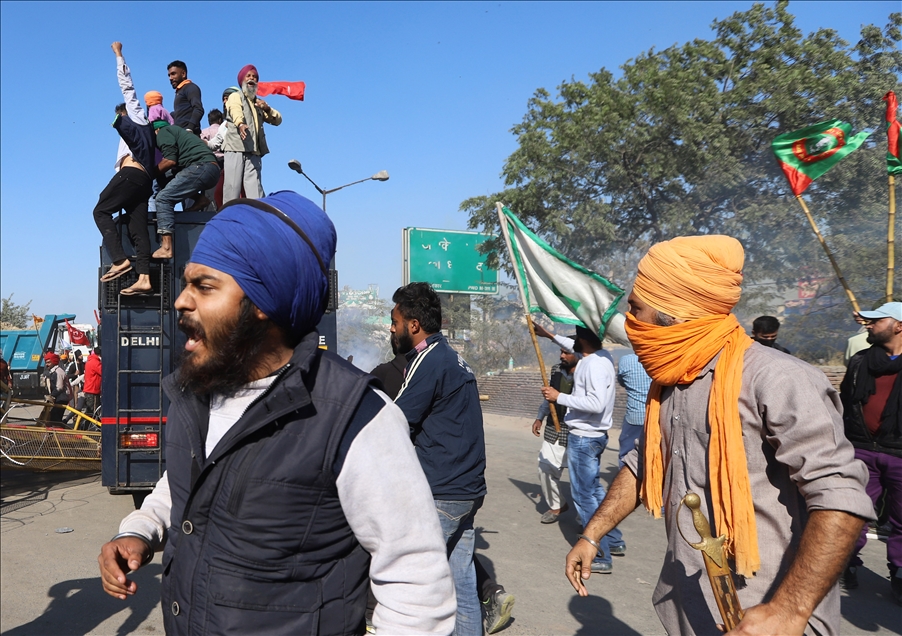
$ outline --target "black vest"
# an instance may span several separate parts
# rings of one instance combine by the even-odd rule
[[[209,458],[204,459],[204,443],[209,416],[208,402],[178,388],[178,376],[171,376],[163,383],[171,401],[167,425],[167,469],[172,498],[171,521],[163,561],[162,604],[166,634],[361,634],[364,626],[369,557],[353,535],[339,502],[333,466],[346,428],[372,378],[332,353],[317,349],[318,333],[305,336],[286,367],[264,395],[254,402],[222,439]]]

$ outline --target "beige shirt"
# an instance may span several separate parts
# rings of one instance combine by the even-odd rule
[[[810,510],[839,510],[873,520],[873,506],[864,489],[868,474],[864,464],[854,458],[854,450],[844,436],[839,396],[822,372],[794,357],[755,343],[745,353],[739,407],[756,518],[761,569],[750,579],[734,576],[742,608],[749,608],[771,597],[793,561]],[[715,623],[722,622],[705,569],[701,553],[688,545],[675,526],[678,504],[689,490],[702,497],[701,510],[713,525],[709,496],[707,405],[716,357],[691,384],[665,388],[662,395],[661,424],[665,466],[664,501],[668,549],[653,599],[657,614],[668,634],[720,634]],[[806,634],[838,634],[840,623],[840,595],[836,584],[812,614]],[[698,540],[688,510],[680,515],[680,527],[690,540]],[[642,474],[640,453],[635,449],[623,460],[636,475]]]

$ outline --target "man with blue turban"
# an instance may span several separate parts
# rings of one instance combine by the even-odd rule
[[[184,362],[163,384],[169,399],[166,445],[167,471],[142,506],[123,520],[117,535],[102,548],[99,560],[104,591],[122,600],[136,593],[137,585],[127,575],[153,559],[154,551],[163,548],[162,604],[166,634],[211,633],[362,634],[367,590],[370,583],[378,603],[372,619],[377,631],[394,634],[447,634],[453,630],[456,600],[442,533],[428,484],[409,439],[406,418],[370,377],[331,352],[320,349],[316,326],[324,313],[328,291],[328,264],[335,253],[336,233],[331,221],[314,203],[292,192],[282,191],[260,200],[238,199],[223,208],[204,228],[184,273],[183,290],[175,303],[186,338]]]

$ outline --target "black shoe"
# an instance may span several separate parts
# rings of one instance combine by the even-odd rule
[[[841,577],[840,584],[842,588],[848,590],[857,589],[858,587],[857,566],[848,566],[843,573]]]
[[[897,604],[902,605],[902,568],[899,568],[891,580],[891,589],[892,595]]]
[[[489,599],[482,604],[484,613],[485,629],[488,634],[493,634],[502,629],[509,621],[516,597],[501,588],[491,595]]]

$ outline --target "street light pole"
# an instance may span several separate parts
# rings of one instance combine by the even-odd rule
[[[323,211],[326,212],[326,205],[327,195],[335,192],[344,188],[370,180],[381,181],[385,181],[389,180],[389,173],[383,170],[369,177],[346,184],[329,190],[325,190],[318,185],[308,174],[304,172],[301,164],[297,159],[293,159],[288,162],[288,165],[291,169],[305,177],[323,197]]]
[[[389,173],[383,170],[367,178],[355,181],[332,189],[324,190],[308,175],[304,172],[300,161],[294,158],[288,162],[289,168],[306,178],[321,195],[323,200],[322,207],[323,212],[326,213],[326,205],[327,195],[347,187],[370,180],[379,181],[389,181]],[[337,352],[337,322],[335,313],[323,316],[317,328],[320,334],[320,345]],[[334,255],[329,264],[330,274],[330,287],[334,284],[337,288],[337,272],[335,268],[335,260]],[[334,297],[337,299],[337,289]],[[332,272],[335,272],[334,279]]]

